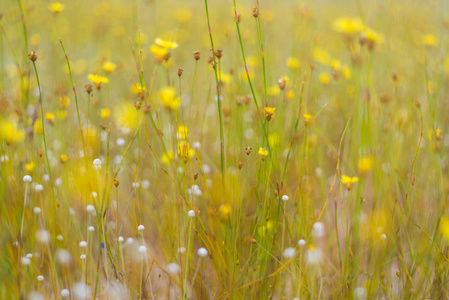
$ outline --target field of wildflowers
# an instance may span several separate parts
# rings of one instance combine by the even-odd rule
[[[449,298],[449,213],[446,207],[449,194],[449,5],[448,1],[330,0],[82,0],[76,1],[10,0],[0,1],[0,299],[440,299]]]

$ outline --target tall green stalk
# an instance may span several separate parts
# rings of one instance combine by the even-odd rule
[[[217,68],[217,62],[215,54],[215,49],[213,41],[213,38],[211,30],[209,14],[208,7],[208,1],[206,0],[205,1],[206,16],[211,46],[214,65],[213,67],[215,76],[216,87],[217,97],[217,103],[219,116],[220,134],[221,161],[222,183],[223,193],[225,189],[225,176],[224,171],[225,167],[224,146],[224,132],[223,128],[222,107],[220,95],[220,89]]]

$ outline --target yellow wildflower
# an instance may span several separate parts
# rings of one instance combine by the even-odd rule
[[[346,18],[342,17],[335,20],[333,24],[333,29],[338,32],[347,34],[351,34],[359,32],[364,28],[363,24],[360,18]]]
[[[61,164],[62,163],[66,163],[68,159],[68,158],[66,154],[62,154],[60,157]]]
[[[67,108],[70,104],[70,99],[66,96],[68,95],[62,95],[64,96],[59,96],[59,106],[64,109],[65,108]]]
[[[319,76],[319,78],[320,82],[324,85],[329,85],[331,78],[331,76],[326,72],[322,72]]]
[[[161,103],[167,108],[172,110],[176,110],[181,104],[181,102],[177,97],[175,88],[170,86],[167,86],[162,88],[159,92],[159,98]]]
[[[45,118],[50,124],[54,124],[55,116],[55,114],[50,112],[45,114]]]
[[[288,94],[286,94],[288,99],[293,99],[295,95],[293,91],[291,90],[286,93]]]
[[[438,45],[438,41],[436,37],[435,36],[430,34],[427,34],[422,36],[422,43],[423,45],[433,47]]]
[[[343,76],[347,79],[350,79],[351,77],[351,71],[349,67],[345,65],[342,68],[342,72]]]
[[[272,117],[274,114],[276,108],[272,107],[264,107],[264,111],[265,117],[267,121],[270,121]]]
[[[6,142],[7,145],[11,144],[16,143],[20,141],[24,138],[25,134],[25,132],[24,131],[17,128],[15,123],[12,123],[14,122],[8,120],[0,119],[0,140],[2,140]]]
[[[103,119],[108,119],[110,115],[110,109],[108,108],[102,108],[100,111],[100,117]]]
[[[105,72],[109,73],[113,72],[116,68],[116,64],[114,64],[114,63],[110,61],[105,61],[107,62],[104,62],[102,67]]]
[[[220,216],[222,220],[228,220],[230,215],[232,211],[232,207],[229,204],[225,203],[220,206],[219,209]]]
[[[92,73],[88,75],[88,79],[93,83],[96,85],[97,89],[101,89],[102,84],[105,83],[109,83],[109,79],[105,77],[101,76],[97,74],[92,74]]]
[[[170,49],[174,49],[178,47],[179,45],[175,42],[164,40],[160,38],[158,38],[155,40],[155,44],[163,48]]]
[[[335,70],[339,70],[341,68],[341,64],[339,60],[335,59],[334,58],[331,62],[331,67]]]
[[[172,152],[168,152],[163,154],[161,159],[164,164],[169,164],[170,162],[173,158],[173,154]]]
[[[358,162],[358,168],[361,173],[365,173],[369,172],[372,168],[374,163],[373,160],[373,158],[368,156],[364,156],[360,158]]]
[[[278,85],[274,85],[269,87],[267,93],[272,96],[275,96],[279,94],[280,93],[280,89]]]
[[[134,83],[131,87],[131,93],[137,95],[138,95],[142,93],[142,91],[146,91],[146,89],[144,86],[142,90],[142,85],[138,83]]]
[[[189,143],[186,141],[182,141],[178,143],[178,154],[183,157],[186,158],[190,158],[194,156],[195,152],[194,150],[190,148]]]
[[[165,48],[160,47],[154,44],[150,46],[150,52],[152,52],[156,58],[161,60],[164,59],[168,56],[169,52],[169,50]]]
[[[353,177],[348,176],[344,175],[342,175],[341,179],[341,183],[347,185],[347,189],[350,190],[351,188],[351,184],[356,183],[359,181],[359,178],[355,176]]]
[[[178,139],[184,140],[185,139],[186,139],[188,131],[188,128],[186,126],[180,125],[179,127],[178,125],[177,131],[177,135]]]
[[[48,5],[48,8],[52,13],[56,14],[64,10],[65,9],[65,5],[59,2],[53,2]]]
[[[260,147],[258,153],[260,157],[263,160],[261,161],[265,160],[266,156],[268,156],[268,150],[263,149],[265,148]]]
[[[124,128],[133,129],[137,128],[138,124],[138,112],[135,108],[133,104],[127,102],[116,106],[115,110],[114,111],[114,118],[117,125],[118,126]]]
[[[313,56],[314,60],[324,65],[329,65],[330,61],[331,61],[331,57],[329,53],[322,49],[317,47],[316,46],[313,50]]]
[[[35,167],[35,163],[32,161],[30,162],[25,164],[25,169],[28,173],[32,173],[34,171]]]
[[[288,67],[289,68],[294,69],[298,69],[300,66],[300,60],[298,58],[294,57],[290,57],[288,58],[287,59],[286,63]]]

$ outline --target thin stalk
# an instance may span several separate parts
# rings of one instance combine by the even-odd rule
[[[225,175],[224,173],[225,167],[224,146],[225,148],[224,139],[223,121],[222,112],[222,105],[220,95],[220,89],[217,68],[217,62],[215,54],[215,49],[213,41],[213,38],[211,30],[209,14],[208,7],[208,1],[206,0],[205,1],[206,16],[212,52],[214,67],[213,65],[214,70],[216,86],[217,96],[217,103],[219,116],[220,134],[220,138],[221,160],[221,164],[222,182],[223,192],[225,189]]]

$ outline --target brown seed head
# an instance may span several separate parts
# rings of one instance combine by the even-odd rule
[[[89,83],[85,85],[85,89],[88,94],[90,95],[93,89],[92,85]]]
[[[120,183],[118,179],[115,178],[113,184],[114,182],[114,186],[118,187]]]
[[[141,102],[140,101],[136,101],[135,103],[135,107],[138,111],[141,107]]]
[[[252,149],[250,146],[247,146],[245,149],[247,155],[249,155],[251,153]]]
[[[215,56],[219,59],[223,56],[223,51],[221,49],[217,49],[215,52]]]
[[[257,7],[253,7],[253,11],[252,14],[254,18],[258,18],[259,15]]]
[[[178,68],[178,76],[181,77],[184,69],[182,68]]]
[[[201,55],[199,51],[194,51],[193,55],[195,60],[197,60],[198,61],[201,57]]]
[[[37,60],[37,55],[35,51],[31,51],[28,55],[29,59],[34,62]]]

